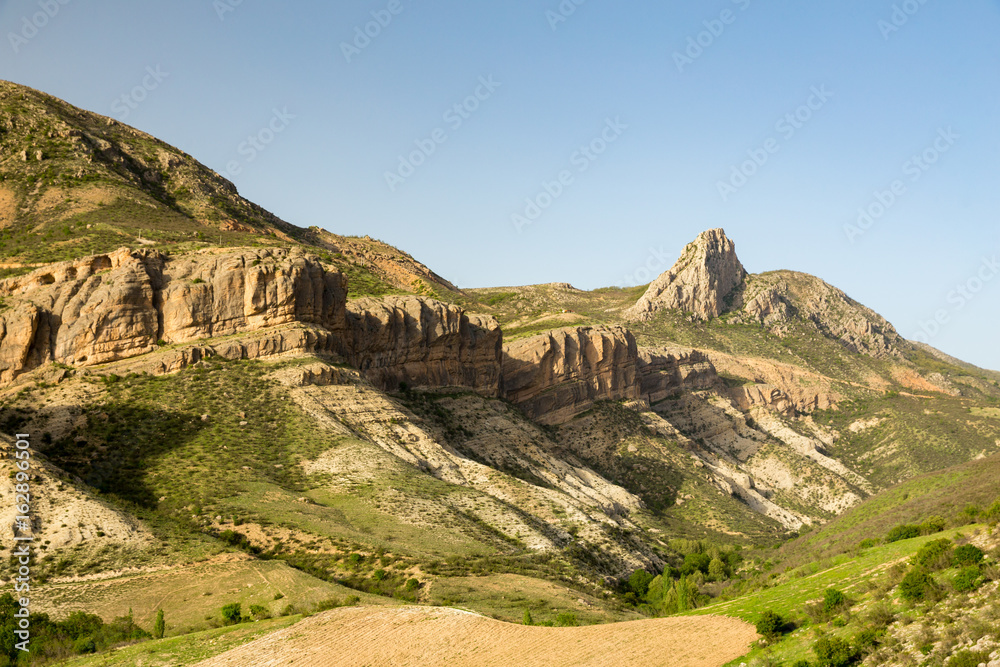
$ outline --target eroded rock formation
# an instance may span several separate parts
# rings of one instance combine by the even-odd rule
[[[504,345],[503,353],[503,395],[521,408],[525,414],[543,424],[561,423],[586,410],[597,400],[639,399],[637,376],[638,349],[633,335],[623,327],[570,327]]]
[[[726,299],[748,275],[736,254],[735,246],[722,229],[713,229],[700,234],[695,241],[687,246],[673,267],[654,281],[635,305],[624,313],[626,320],[648,320],[657,312],[664,309],[675,309],[690,313],[702,320],[718,317],[725,309]]]

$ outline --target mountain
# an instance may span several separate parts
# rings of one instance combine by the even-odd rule
[[[161,608],[183,631],[204,629],[230,601],[271,614],[310,610],[330,599],[460,605],[513,622],[528,608],[538,621],[604,622],[656,614],[627,583],[638,570],[678,581],[693,552],[708,556],[694,589],[707,600],[767,562],[770,545],[826,524],[899,483],[1000,452],[1000,387],[997,376],[902,339],[888,321],[816,277],[785,271],[748,275],[724,230],[709,230],[683,249],[676,265],[646,288],[582,291],[563,284],[461,290],[405,253],[372,239],[298,228],[242,199],[231,184],[181,152],[131,128],[18,85],[0,87],[0,201],[4,214],[0,245],[0,419],[5,433],[29,433],[39,461],[39,484],[58,492],[36,507],[31,530],[46,547],[33,572],[40,584],[39,610],[59,616],[96,609],[107,621],[131,609],[144,624]],[[13,577],[11,560],[1,559],[3,577]],[[227,584],[202,591],[213,577]],[[182,588],[176,577],[197,571]]]

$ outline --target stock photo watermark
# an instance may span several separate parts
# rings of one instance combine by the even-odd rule
[[[439,127],[430,132],[428,136],[414,141],[415,149],[407,154],[399,154],[396,171],[385,171],[384,178],[391,192],[394,192],[416,173],[449,137],[448,131]],[[459,130],[485,102],[491,98],[503,84],[494,80],[493,75],[480,77],[477,86],[472,94],[450,107],[443,113],[442,118],[452,132]]]
[[[40,11],[22,17],[18,32],[8,31],[8,39],[15,54],[19,53],[22,47],[26,45],[59,14],[61,7],[69,4],[72,0],[38,0],[37,5]]]
[[[241,160],[232,160],[227,163],[224,175],[230,180],[241,173],[245,165],[252,162],[276,140],[277,136],[284,132],[296,116],[289,113],[287,107],[280,110],[276,108],[272,110],[272,116],[268,123],[255,134],[248,135],[247,139],[239,144],[236,153],[244,158]]]
[[[371,45],[372,41],[381,35],[383,30],[389,27],[396,16],[403,12],[405,8],[400,0],[390,0],[384,9],[376,10],[370,12],[373,20],[367,22],[362,26],[355,26],[353,39],[349,42],[344,41],[340,43],[340,48],[348,64]]]
[[[137,109],[141,103],[145,101],[150,93],[157,89],[164,80],[170,76],[168,72],[163,72],[158,64],[155,68],[150,66],[145,69],[146,73],[143,77],[140,84],[118,98],[111,104],[111,109],[119,121],[125,121],[133,110]]]
[[[624,275],[622,285],[624,287],[634,287],[650,283],[652,279],[660,275],[667,269],[672,266],[672,262],[677,259],[661,247],[659,248],[649,248],[649,254],[644,265],[638,267],[630,274]]]
[[[551,10],[547,10],[545,16],[553,32],[556,31],[561,23],[565,23],[576,12],[577,8],[585,4],[588,0],[562,0],[555,11]]]
[[[996,254],[990,258],[984,257],[980,265],[973,275],[965,281],[955,286],[946,297],[946,302],[950,307],[938,309],[932,318],[920,323],[920,331],[914,334],[911,339],[928,345],[951,320],[954,314],[962,310],[977,297],[1000,272],[1000,263]]]
[[[771,137],[764,141],[761,146],[747,150],[747,160],[737,165],[732,165],[729,179],[717,181],[716,188],[723,202],[728,202],[729,198],[745,186],[769,161],[782,148],[782,141],[789,141],[825,106],[834,95],[825,85],[811,87],[811,94],[803,105],[779,118],[774,127],[780,138]]]
[[[910,157],[900,168],[905,179],[894,179],[887,188],[874,191],[872,200],[866,205],[859,208],[856,223],[844,225],[844,231],[849,242],[853,244],[887,214],[909,191],[906,181],[917,183],[955,144],[961,137],[950,127],[940,129],[932,144],[921,152]]]
[[[236,8],[242,4],[243,0],[213,0],[213,7],[217,14],[220,21],[224,21],[226,17],[226,14],[236,11]]]
[[[585,173],[621,136],[629,126],[621,122],[620,117],[606,119],[605,126],[599,135],[573,153],[570,158],[570,165],[574,168],[561,170],[552,181],[543,181],[539,193],[525,199],[525,206],[522,211],[511,216],[511,221],[518,233],[522,233],[524,227],[534,223],[575,183],[576,175]]]
[[[878,22],[878,27],[885,40],[888,41],[891,35],[898,31],[908,23],[910,19],[916,15],[929,0],[905,0],[903,3],[892,5],[892,13],[888,20],[883,19]]]
[[[681,51],[674,51],[673,59],[680,73],[684,72],[685,67],[692,65],[697,60],[722,37],[728,26],[734,24],[739,15],[731,9],[723,9],[717,17],[703,21],[703,25],[705,29],[694,35],[688,37],[686,47]],[[740,11],[745,11],[751,6],[751,0],[731,0],[734,5],[738,6]]]
[[[11,564],[17,566],[14,588],[18,608],[13,615],[17,623],[12,633],[19,642],[14,642],[14,648],[23,652],[29,651],[31,633],[30,604],[32,550],[31,545],[34,540],[31,516],[30,460],[32,456],[28,434],[17,434],[13,456],[15,463],[16,472],[13,476],[15,496],[14,517],[13,524],[15,545],[12,549]]]

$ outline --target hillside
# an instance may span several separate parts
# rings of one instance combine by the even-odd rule
[[[572,625],[634,620],[681,610],[646,600],[653,579],[662,594],[685,587],[701,605],[746,585],[774,563],[773,545],[802,534],[780,554],[796,566],[836,556],[890,514],[904,521],[948,500],[927,491],[928,473],[980,481],[1000,450],[999,376],[902,339],[888,321],[817,277],[786,271],[749,275],[724,230],[708,230],[683,249],[676,265],[646,288],[582,291],[565,284],[461,290],[403,252],[373,239],[294,227],[240,197],[234,186],[184,153],[129,127],[20,86],[0,81],[0,264],[0,423],[5,434],[28,433],[38,462],[33,482],[47,494],[33,509],[31,532],[42,543],[35,569],[38,609],[60,622],[85,609],[123,627],[146,626],[164,609],[174,636],[223,624],[222,606],[240,603],[248,619],[359,604],[460,606],[500,620]],[[9,580],[15,564],[4,557],[0,575]],[[16,529],[6,522],[5,557]],[[51,658],[70,650],[53,641]]]

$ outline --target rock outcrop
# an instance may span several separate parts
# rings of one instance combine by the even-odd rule
[[[589,409],[596,400],[639,399],[639,384],[637,380],[638,349],[633,335],[623,327],[570,327],[504,345],[502,395],[520,407],[527,416],[543,424],[561,423]]]
[[[735,246],[722,229],[714,229],[701,233],[696,240],[687,246],[673,267],[654,281],[636,304],[623,314],[627,320],[648,320],[657,312],[663,309],[675,309],[691,313],[699,319],[705,320],[717,317],[725,310],[727,298],[747,277],[747,273],[736,254]]]
[[[82,367],[119,360],[151,352],[160,345],[247,332],[293,322],[314,323],[336,332],[345,329],[346,280],[341,273],[324,268],[317,258],[298,250],[268,249],[229,252],[207,251],[176,258],[155,251],[122,249],[112,253],[46,266],[27,275],[0,281],[0,294],[9,310],[0,314],[0,382],[9,382],[18,375],[50,361]]]
[[[352,301],[348,306],[348,332],[341,352],[354,366],[361,370],[368,380],[381,389],[395,391],[404,383],[412,387],[467,387],[489,396],[497,396],[499,391],[502,354],[502,334],[498,323],[493,317],[469,314],[459,307],[420,297],[404,296]]]
[[[682,348],[639,348],[638,369],[641,396],[652,405],[682,391],[698,391],[716,387],[721,382],[710,360],[705,354],[697,350]]]

